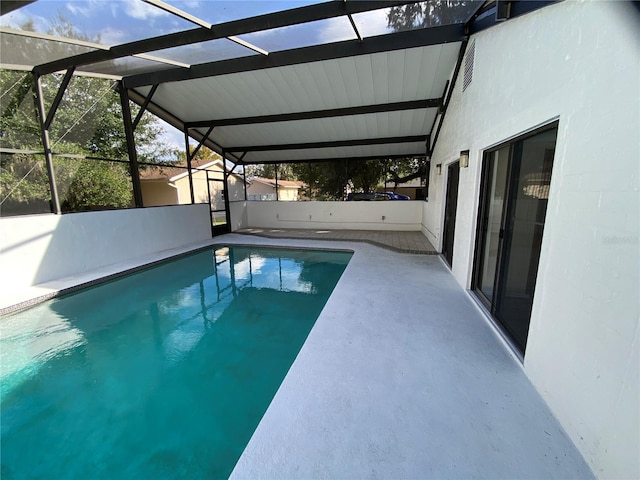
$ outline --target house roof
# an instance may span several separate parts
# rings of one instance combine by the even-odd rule
[[[244,2],[216,0],[216,8],[194,8],[195,3],[182,0],[137,0],[93,3],[91,8],[69,7],[64,14],[78,34],[96,41],[79,40],[47,33],[55,30],[55,2],[39,1],[31,2],[3,1],[0,31],[0,62],[4,68],[32,70],[36,76],[66,71],[69,77],[78,74],[117,78],[122,94],[236,164],[247,164],[338,159],[390,158],[427,155],[434,145],[470,35],[498,22],[496,1],[440,2],[441,14],[397,28],[389,27],[392,9],[415,3],[425,9],[430,3],[407,0],[341,1],[289,0],[286,11],[276,2]],[[510,16],[516,16],[551,2],[510,2]],[[34,19],[30,25],[23,20]]]
[[[170,164],[153,166],[147,166],[140,169],[140,179],[143,181],[150,181],[165,180],[171,182],[173,182],[188,175],[186,161],[182,161],[174,164]],[[217,170],[222,171],[222,161],[219,159],[214,160],[206,159],[204,160],[194,160],[191,162],[192,166],[192,171],[197,170],[209,170],[216,166],[219,166]]]
[[[282,180],[278,179],[277,184],[277,188],[282,188],[299,189],[304,187],[304,182],[300,181],[294,181]],[[248,182],[252,183],[253,181],[264,184],[274,188],[276,187],[276,180],[267,178],[259,177],[254,177]]]

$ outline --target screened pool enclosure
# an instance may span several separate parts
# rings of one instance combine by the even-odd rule
[[[0,24],[1,107],[2,215],[139,207],[145,206],[145,171],[167,164],[168,152],[160,139],[156,117],[183,133],[181,161],[171,163],[171,168],[187,174],[190,188],[179,203],[200,203],[193,186],[194,163],[204,146],[225,159],[223,172],[213,176],[227,187],[215,202],[217,215],[228,216],[229,200],[247,200],[227,193],[230,175],[243,176],[245,165],[408,158],[428,160],[437,138],[470,35],[502,20],[542,6],[544,2],[493,2],[471,1],[287,1],[259,2],[138,0],[94,3],[43,1],[3,1]]]

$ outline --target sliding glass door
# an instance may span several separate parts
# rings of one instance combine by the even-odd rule
[[[457,208],[457,204],[459,185],[459,162],[453,162],[448,168],[445,211],[445,215],[443,233],[443,244],[442,253],[451,268],[453,264],[453,253],[455,233],[455,227]]]
[[[474,290],[519,349],[524,352],[527,340],[546,214],[557,132],[557,125],[552,126],[505,144],[486,153],[483,163],[483,175],[473,285]]]

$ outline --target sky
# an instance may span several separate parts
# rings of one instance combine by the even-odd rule
[[[72,23],[78,32],[87,36],[90,40],[110,46],[159,35],[195,28],[196,25],[143,2],[142,0],[40,0],[0,17],[1,26],[16,28],[28,19],[33,19],[37,32],[48,33],[51,29],[52,22],[61,15]],[[295,8],[321,2],[308,0],[286,0],[282,1],[252,0],[167,0],[169,4],[214,25],[220,23],[272,12]],[[316,22],[316,26],[298,27],[295,37],[310,36],[309,42],[328,41],[341,37],[355,38],[347,19],[343,18]],[[381,34],[386,28],[386,10],[381,10],[376,13],[360,14],[353,16],[361,29],[370,30],[372,26]],[[274,32],[260,32],[247,35],[256,38],[274,36]],[[283,31],[279,31],[277,36],[281,36]]]
[[[197,28],[195,24],[151,6],[140,0],[40,0],[0,17],[0,26],[18,29],[28,20],[32,21],[37,32],[50,33],[61,17],[72,24],[76,33],[90,41],[110,46],[170,33]],[[254,44],[268,51],[273,51],[357,38],[346,16],[278,29],[252,33],[239,36],[244,40]],[[214,25],[218,23],[319,3],[319,0],[234,0],[166,0],[169,4]],[[225,39],[215,41],[150,53],[157,56],[192,64],[254,54],[256,53]],[[354,15],[354,19],[362,35],[367,36],[387,33],[387,9]],[[184,133],[162,122],[165,133],[163,140],[173,148],[184,149]]]

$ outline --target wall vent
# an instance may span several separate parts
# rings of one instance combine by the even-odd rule
[[[473,77],[473,73],[475,52],[475,41],[473,41],[467,50],[465,58],[464,70],[463,85],[463,93],[471,83]]]

